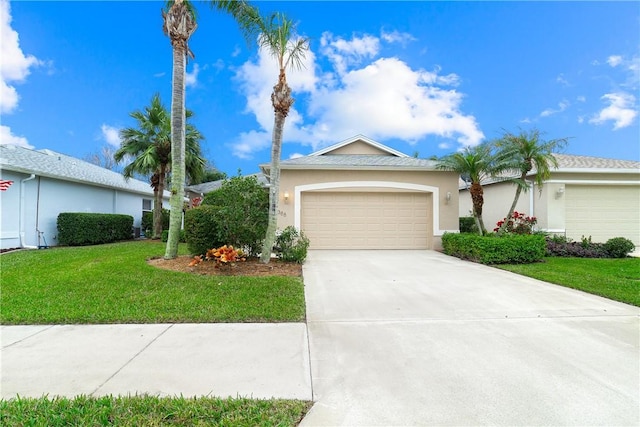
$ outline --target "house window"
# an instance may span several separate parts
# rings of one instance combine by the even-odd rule
[[[143,199],[142,202],[142,210],[145,211],[152,211],[152,200],[148,199]]]

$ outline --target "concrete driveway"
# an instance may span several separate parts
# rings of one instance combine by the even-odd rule
[[[304,267],[313,388],[315,404],[301,426],[332,425],[355,426],[430,425],[640,425],[640,309],[598,297],[449,257],[434,251],[312,251]]]

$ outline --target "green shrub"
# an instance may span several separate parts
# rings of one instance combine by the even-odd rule
[[[237,248],[242,248],[247,255],[254,256],[260,252],[263,240],[265,236],[268,222],[268,193],[258,182],[255,176],[245,177],[238,176],[224,181],[219,189],[205,195],[202,205],[210,205],[219,207],[217,217],[218,221],[217,225],[219,232],[219,243],[232,245]]]
[[[614,258],[624,258],[636,248],[633,242],[623,237],[616,237],[610,239],[604,244],[604,248],[609,256],[609,257]]]
[[[303,231],[298,231],[294,226],[288,226],[276,237],[275,248],[275,252],[278,258],[284,261],[302,264],[306,258],[310,241],[305,235]]]
[[[204,255],[209,249],[220,247],[226,243],[221,239],[220,226],[221,221],[218,217],[221,211],[220,207],[207,205],[201,205],[201,206],[186,210],[184,228],[186,241],[188,245],[188,249],[192,255]]]
[[[129,215],[93,213],[60,213],[57,218],[58,240],[61,245],[78,246],[100,244],[132,239],[133,217]]]
[[[151,231],[153,230],[153,211],[145,211],[142,215],[141,227],[144,232]],[[162,209],[162,230],[169,230],[170,212],[168,209]]]
[[[490,235],[484,236],[469,234],[445,233],[442,238],[443,249],[446,254],[485,264],[500,264],[507,263],[512,264],[531,263],[541,261],[545,255],[546,243],[543,235],[514,235],[508,234],[501,236]]]
[[[180,230],[179,238],[179,242],[182,243],[187,243],[185,230]],[[168,239],[169,230],[163,230],[162,234],[161,235],[161,241],[167,243]]]
[[[473,233],[478,234],[478,229],[474,217],[460,217],[459,220],[459,227],[460,233]]]

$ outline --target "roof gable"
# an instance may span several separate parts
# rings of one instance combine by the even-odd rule
[[[38,151],[12,145],[0,145],[0,165],[3,169],[67,181],[117,189],[145,195],[153,195],[153,191],[149,184],[135,179],[126,180],[122,174],[101,167],[82,160],[46,149]],[[170,194],[165,191],[165,198]]]
[[[310,154],[309,157],[328,155],[369,155],[403,157],[409,157],[408,155],[393,149],[387,146],[372,140],[362,135],[357,135],[353,137],[315,152]]]

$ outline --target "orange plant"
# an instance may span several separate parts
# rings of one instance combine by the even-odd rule
[[[205,256],[206,260],[215,260],[216,266],[233,265],[233,263],[240,261],[245,261],[246,259],[242,250],[240,249],[235,249],[230,245],[225,245],[219,248],[208,250]]]

